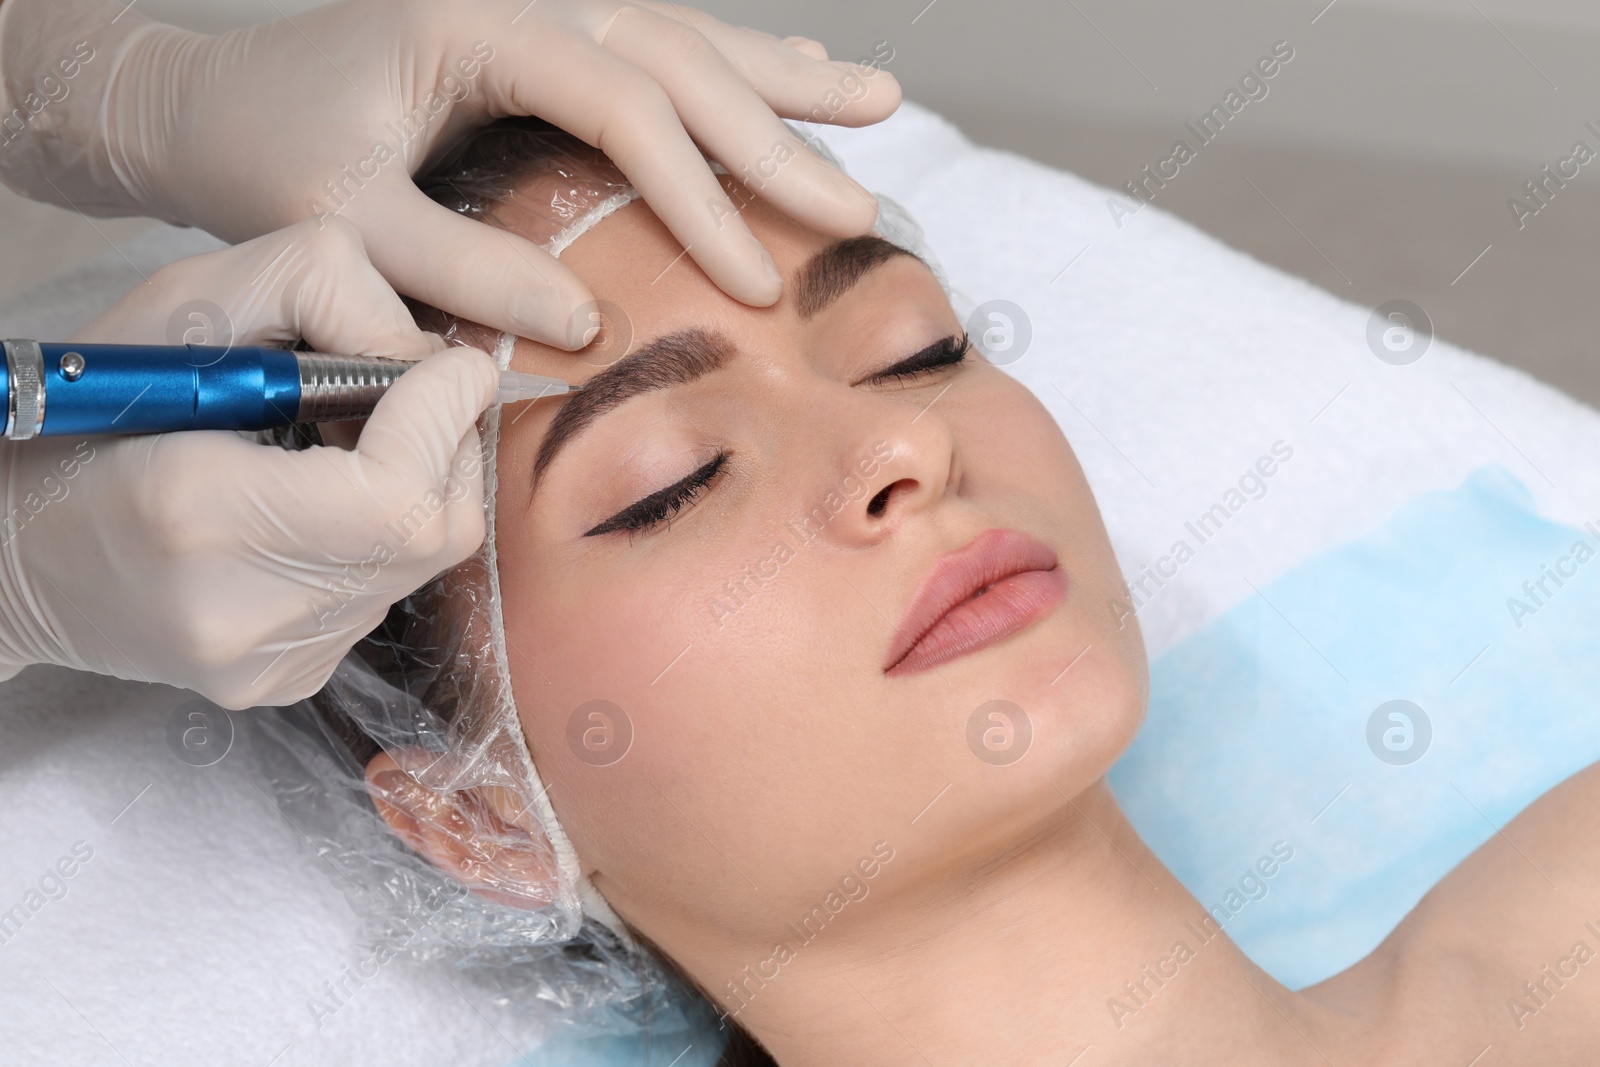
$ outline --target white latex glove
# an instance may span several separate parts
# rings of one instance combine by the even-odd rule
[[[381,621],[389,605],[476,550],[485,535],[477,417],[494,397],[499,374],[486,354],[459,347],[428,356],[441,342],[420,330],[369,261],[354,227],[337,222],[319,230],[313,222],[167,267],[73,339],[85,342],[166,343],[173,312],[196,300],[214,302],[232,319],[236,343],[252,344],[303,336],[319,351],[426,358],[385,394],[352,451],[327,446],[293,453],[220,430],[126,437],[42,438],[0,445],[0,678],[29,663],[47,663],[190,688],[228,708],[288,703],[317,691],[346,651]]]
[[[6,0],[0,7],[0,70],[12,109],[31,92],[40,110],[0,151],[0,176],[16,191],[92,214],[148,214],[238,242],[312,216],[338,213],[361,230],[373,263],[398,290],[467,319],[567,348],[579,347],[594,327],[584,308],[592,295],[570,270],[529,242],[455,214],[427,199],[410,180],[426,161],[471,126],[505,115],[537,115],[610,155],[706,273],[732,296],[759,307],[775,302],[783,284],[770,258],[739,217],[695,143],[788,214],[824,233],[846,237],[870,230],[877,210],[871,194],[804,148],[777,116],[864,126],[890,115],[901,101],[899,87],[875,65],[893,56],[883,45],[867,66],[828,61],[819,43],[732,27],[675,3],[568,0],[344,0],[283,20],[219,36],[196,35],[144,19],[124,0]],[[59,103],[39,87],[52,77]]]

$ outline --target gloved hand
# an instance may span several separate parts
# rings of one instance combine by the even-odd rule
[[[207,300],[228,314],[236,343],[253,344],[304,336],[318,351],[426,358],[386,393],[351,451],[327,446],[294,453],[221,430],[127,437],[42,438],[0,446],[0,678],[30,663],[47,663],[190,688],[228,708],[289,703],[317,691],[348,648],[380,622],[390,604],[472,553],[485,536],[477,417],[495,396],[499,372],[484,353],[458,348],[429,355],[443,342],[418,330],[404,307],[365,257],[357,230],[337,220],[321,229],[310,221],[233,248],[172,264],[74,338],[82,342],[167,343],[173,313]]]
[[[567,348],[580,347],[593,327],[583,308],[592,295],[571,271],[531,243],[457,215],[425,198],[409,178],[468,127],[505,115],[538,115],[607,152],[709,276],[732,296],[761,307],[778,299],[782,282],[771,260],[740,218],[694,142],[788,214],[824,233],[846,237],[871,229],[877,208],[871,195],[804,147],[776,115],[860,126],[886,118],[900,103],[899,87],[875,65],[829,62],[819,43],[735,28],[674,3],[578,0],[342,0],[288,19],[214,37],[190,33],[144,19],[123,0],[6,0],[0,7],[0,64],[11,110],[33,93],[20,132],[0,131],[0,178],[20,193],[93,214],[148,214],[238,242],[310,217],[343,216],[361,231],[374,265],[398,290],[458,316]]]

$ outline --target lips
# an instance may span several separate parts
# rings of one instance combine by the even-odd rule
[[[903,675],[924,670],[1002,641],[1048,613],[1065,595],[1067,580],[1054,551],[1038,539],[1015,530],[991,529],[978,536],[971,543],[940,558],[915,594],[892,638],[884,666],[886,674]]]

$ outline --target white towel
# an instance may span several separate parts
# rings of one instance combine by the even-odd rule
[[[1028,353],[1011,367],[1053,410],[1086,466],[1129,582],[1135,582],[1279,440],[1294,454],[1179,572],[1144,601],[1139,615],[1157,655],[1290,566],[1374,526],[1419,492],[1453,485],[1486,462],[1500,462],[1534,488],[1547,515],[1574,523],[1600,516],[1600,417],[1521,374],[1439,342],[1416,364],[1395,367],[1377,360],[1365,342],[1370,313],[1231,250],[1153,207],[1115,226],[1106,190],[1010,154],[974,149],[937,116],[910,105],[883,127],[823,132],[861,181],[900,200],[921,220],[954,285],[973,303],[1004,298],[1027,310],[1034,336]],[[364,956],[354,915],[237,752],[205,769],[175,759],[165,736],[184,693],[33,668],[0,689],[0,805],[7,813],[6,849],[0,860],[0,914],[28,897],[80,841],[93,855],[75,868],[62,899],[45,901],[0,947],[0,1057],[8,1062],[213,1064],[510,1063],[537,1040],[537,1026],[525,1013],[475,997],[470,976],[399,960],[383,967],[322,1027],[311,1000]],[[60,339],[167,258],[215,245],[201,234],[163,230],[0,309],[0,334]]]

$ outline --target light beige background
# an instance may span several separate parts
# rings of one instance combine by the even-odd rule
[[[1592,340],[1600,331],[1600,202],[1593,163],[1519,231],[1506,202],[1543,167],[1567,156],[1579,138],[1600,149],[1585,121],[1600,123],[1600,4],[1590,0],[1125,0],[703,0],[702,6],[725,19],[822,39],[840,59],[867,56],[879,40],[894,47],[893,70],[912,97],[949,115],[976,141],[1013,149],[1118,187],[1170,151],[1185,122],[1208,110],[1275,41],[1288,40],[1296,52],[1262,101],[1251,103],[1156,201],[1228,242],[1361,304],[1410,298],[1429,312],[1440,335],[1529,370],[1592,403],[1600,404],[1600,367]],[[89,220],[8,198],[0,203],[0,295],[128,238],[142,222]],[[138,10],[209,30],[314,6],[306,0],[142,0]]]

